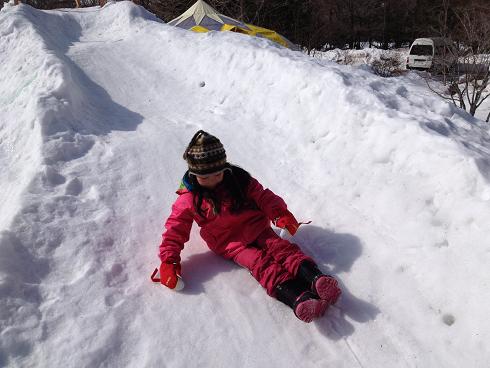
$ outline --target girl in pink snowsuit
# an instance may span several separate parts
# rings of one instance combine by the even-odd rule
[[[183,178],[181,186],[177,192],[179,196],[172,207],[172,212],[165,224],[165,230],[159,250],[161,283],[172,289],[176,287],[180,273],[180,253],[189,238],[192,225],[195,220],[200,228],[200,235],[212,251],[248,269],[252,275],[266,290],[269,295],[278,299],[291,307],[299,319],[308,322],[323,315],[330,304],[335,303],[341,293],[336,280],[332,277],[321,273],[312,259],[304,254],[298,246],[279,237],[271,228],[271,221],[278,227],[287,229],[293,236],[300,225],[288,210],[286,203],[278,196],[268,189],[264,189],[260,183],[244,170],[227,162],[224,147],[217,138],[201,130],[195,134],[185,152],[184,156],[189,168]]]

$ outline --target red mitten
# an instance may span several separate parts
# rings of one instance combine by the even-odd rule
[[[178,279],[181,275],[181,267],[179,263],[173,264],[161,263],[159,270],[160,274],[160,282],[164,285],[171,289],[175,289],[177,285]]]
[[[277,219],[276,218],[275,224],[277,227],[285,229],[292,235],[295,235],[300,225],[292,214],[288,211]]]

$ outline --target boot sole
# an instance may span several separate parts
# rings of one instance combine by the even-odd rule
[[[327,301],[319,299],[308,299],[298,304],[295,310],[295,314],[298,318],[304,322],[309,323],[315,319],[323,316],[328,308],[329,304]]]
[[[326,301],[330,304],[336,303],[338,299],[341,294],[341,290],[338,286],[338,282],[334,278],[327,276],[323,276],[318,278],[318,279],[315,283],[315,291],[321,299]]]

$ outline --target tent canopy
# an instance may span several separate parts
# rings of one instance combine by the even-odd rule
[[[198,0],[194,5],[181,15],[168,23],[168,24],[198,32],[221,31],[230,31],[269,39],[285,47],[293,49],[298,49],[295,45],[285,38],[274,31],[264,28],[244,23],[219,13],[204,1]]]

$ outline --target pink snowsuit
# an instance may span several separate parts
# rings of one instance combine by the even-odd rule
[[[162,236],[162,242],[159,248],[159,256],[162,262],[169,263],[180,262],[180,253],[189,238],[193,220],[201,227],[200,234],[211,250],[227,259],[230,259],[249,270],[253,276],[267,291],[269,295],[274,296],[274,290],[277,285],[296,276],[300,263],[306,260],[313,262],[313,260],[305,255],[297,245],[281,238],[272,230],[270,222],[284,214],[287,209],[285,202],[278,196],[268,189],[264,189],[256,179],[252,178],[247,189],[246,197],[251,200],[251,205],[248,205],[238,213],[231,213],[231,198],[223,185],[219,185],[215,190],[216,195],[220,198],[221,207],[219,213],[215,213],[211,203],[204,199],[201,207],[206,217],[198,214],[194,208],[192,192],[186,189],[180,189],[176,192],[179,196],[172,207],[172,212],[165,224],[166,229]]]

